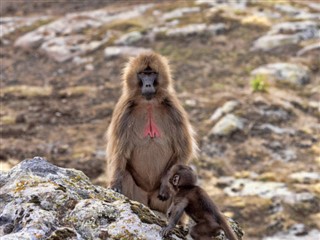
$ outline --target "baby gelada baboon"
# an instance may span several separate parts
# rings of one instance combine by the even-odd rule
[[[190,234],[193,239],[198,240],[208,240],[217,234],[220,229],[224,231],[229,240],[236,240],[238,239],[225,218],[210,198],[209,196],[203,189],[196,185],[197,177],[191,167],[180,164],[175,164],[170,170],[167,175],[163,180],[162,184],[170,186],[173,197],[171,205],[167,211],[167,215],[169,219],[168,225],[161,230],[160,234],[164,237],[168,235],[171,229],[175,227],[184,212],[194,220],[196,224],[192,228]]]

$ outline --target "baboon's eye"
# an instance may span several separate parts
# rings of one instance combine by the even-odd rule
[[[157,78],[154,82],[154,86],[157,86],[158,85],[158,81]]]

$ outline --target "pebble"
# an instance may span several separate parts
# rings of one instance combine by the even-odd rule
[[[105,58],[109,58],[121,56],[136,56],[142,53],[144,53],[150,51],[151,51],[151,49],[145,48],[136,47],[122,46],[113,46],[105,48],[104,53]]]
[[[223,106],[218,108],[212,115],[210,118],[210,121],[216,121],[222,117],[223,115],[231,112],[235,110],[238,105],[239,107],[239,102],[234,100],[233,100],[226,102]]]
[[[295,35],[288,35],[282,34],[279,34],[275,35],[269,35],[263,36],[259,38],[253,43],[253,47],[250,49],[254,51],[259,50],[268,51],[273,49],[277,47],[284,46],[290,44],[297,44],[299,41],[299,37]]]
[[[210,132],[210,135],[224,136],[228,136],[234,132],[238,130],[242,130],[244,128],[244,124],[242,120],[238,117],[232,114],[228,114],[225,116],[217,122]]]

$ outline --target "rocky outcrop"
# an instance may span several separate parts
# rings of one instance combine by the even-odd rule
[[[148,208],[137,202],[131,201],[122,195],[110,190],[91,184],[88,178],[82,172],[72,169],[60,168],[39,157],[29,160],[25,160],[8,172],[0,172],[0,234],[2,240],[27,239],[140,239],[160,239],[159,230],[167,223]],[[186,239],[187,231],[181,228],[175,228],[170,239]],[[232,225],[241,237],[243,232],[238,228],[236,223],[232,221]]]

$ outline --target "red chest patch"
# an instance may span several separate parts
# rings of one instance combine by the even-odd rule
[[[146,125],[144,129],[144,137],[150,136],[151,138],[160,137],[160,133],[156,124],[154,121],[153,116],[153,112],[152,105],[148,105],[147,110],[147,121]]]

